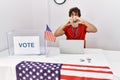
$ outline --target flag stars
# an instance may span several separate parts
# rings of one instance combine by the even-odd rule
[[[33,78],[36,78],[35,74],[34,76],[33,74]]]
[[[25,66],[23,63],[22,67],[24,68]]]
[[[49,70],[46,72],[50,73],[52,71]]]
[[[48,79],[51,80],[51,76],[48,76]]]
[[[31,77],[29,80],[33,80]]]
[[[39,75],[39,72],[36,72],[36,75]]]
[[[24,64],[21,64],[22,67]]]
[[[36,71],[33,67],[32,71],[35,72]]]
[[[54,65],[52,63],[49,65]]]
[[[60,67],[55,67],[58,69]]]
[[[53,78],[55,75],[53,72],[52,74]]]
[[[20,70],[23,68],[19,67],[17,68]]]
[[[41,68],[37,66],[36,68],[38,69]]]
[[[24,69],[22,72],[23,73],[25,73]]]
[[[39,64],[40,67],[42,64]]]
[[[43,63],[43,65],[46,65],[46,63]]]
[[[43,71],[41,68],[40,70],[41,74]]]
[[[58,80],[60,75],[59,69],[60,71],[59,67],[60,69],[60,64],[47,63],[35,62],[26,61],[24,62],[20,63],[22,64],[16,65],[19,67],[16,67],[17,78],[18,77],[20,77],[16,79],[18,80]]]
[[[56,70],[55,73],[58,74],[59,72],[60,71]]]
[[[43,76],[40,76],[40,79],[43,79]]]
[[[26,77],[24,75],[23,80],[26,80]]]
[[[28,68],[25,68],[26,71],[28,71]]]
[[[26,66],[31,66],[29,64]]]
[[[29,68],[32,68],[32,66],[29,66]]]
[[[56,67],[56,65],[53,65],[53,67]]]
[[[46,66],[41,66],[43,68]]]
[[[29,65],[26,61],[25,65]]]
[[[19,73],[19,76],[22,76],[22,73]]]
[[[44,76],[47,76],[47,73],[44,73]]]
[[[57,78],[56,76],[55,80],[59,80],[58,76]]]
[[[52,70],[55,70],[55,68],[52,68]]]
[[[35,79],[38,80],[39,80],[39,78]]]
[[[52,66],[47,66],[50,68],[52,68]]]
[[[44,69],[47,69],[47,67],[44,67]]]
[[[28,73],[27,75],[26,73],[26,77],[29,77]]]
[[[29,74],[32,75],[32,71],[30,71]]]

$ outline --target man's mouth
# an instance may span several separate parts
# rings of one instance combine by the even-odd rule
[[[74,23],[78,22],[76,21],[78,20],[74,21],[72,22]]]

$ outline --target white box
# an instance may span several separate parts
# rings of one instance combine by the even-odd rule
[[[46,49],[47,45],[46,44],[46,40],[44,40],[44,30],[39,31],[41,30],[14,30],[12,31],[11,31],[7,33],[8,39],[8,43],[9,55],[21,55],[25,54],[29,55],[27,54],[33,55],[37,55],[35,54],[41,55],[45,55],[46,53]]]

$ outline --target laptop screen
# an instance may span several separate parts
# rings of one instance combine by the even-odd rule
[[[80,54],[84,53],[84,40],[61,40],[59,41],[60,53],[65,53],[69,54],[73,53],[76,54]]]

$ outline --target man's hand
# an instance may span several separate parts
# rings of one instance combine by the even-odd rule
[[[80,22],[80,18],[76,16],[72,17],[70,17],[69,20],[71,26],[72,24],[72,27],[78,27],[78,25]]]

